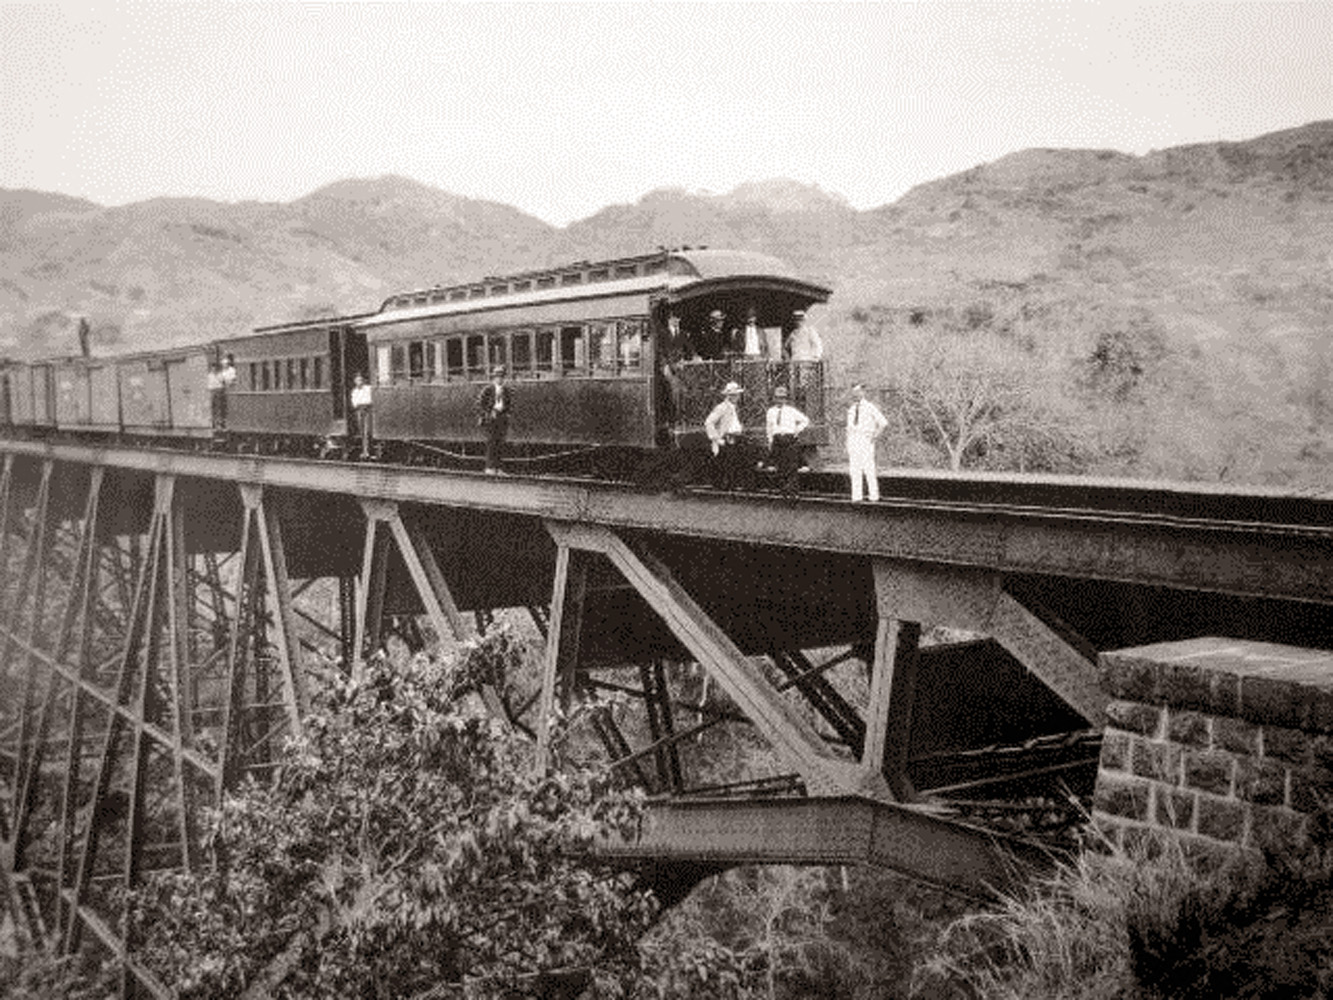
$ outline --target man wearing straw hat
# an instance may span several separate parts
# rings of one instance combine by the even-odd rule
[[[710,412],[704,423],[704,427],[714,459],[715,482],[719,489],[733,489],[738,483],[741,464],[743,460],[744,430],[737,408],[737,404],[743,391],[740,385],[731,380],[722,390],[723,399]]]

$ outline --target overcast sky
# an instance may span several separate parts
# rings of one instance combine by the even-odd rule
[[[461,195],[505,202],[560,226],[664,185],[723,193],[746,181],[786,176],[843,196],[859,209],[890,203],[912,186],[1032,146],[1109,148],[1134,153],[1193,142],[1243,139],[1333,116],[1333,3],[1174,3],[588,4],[13,4],[0,0],[0,187],[58,191],[112,206],[162,195],[287,202],[337,179],[398,173]]]

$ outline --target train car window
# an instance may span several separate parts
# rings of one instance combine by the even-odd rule
[[[511,335],[511,350],[512,370],[515,375],[531,373],[533,365],[532,342],[532,331],[528,330],[517,331]]]
[[[637,265],[630,264],[628,265],[618,265],[615,269],[615,278],[628,278],[635,277],[638,272]]]
[[[447,295],[441,290],[433,290],[430,296],[430,301],[432,305],[446,301]]]
[[[408,376],[415,381],[424,380],[426,376],[426,359],[425,355],[426,345],[424,341],[414,341],[407,344],[408,356]]]
[[[498,366],[508,370],[509,366],[507,336],[503,333],[491,333],[488,338],[488,365],[492,369]]]
[[[667,262],[660,258],[655,260],[647,262],[643,265],[643,269],[642,274],[649,275],[661,272],[667,269]]]
[[[582,326],[567,326],[560,329],[560,348],[559,367],[564,373],[576,375],[586,373],[587,359],[586,340]]]
[[[296,359],[288,359],[286,362],[286,378],[284,388],[290,391],[297,388]]]
[[[599,268],[588,272],[587,278],[588,282],[598,282],[608,280],[610,276],[609,268]]]
[[[466,372],[464,358],[464,343],[462,338],[455,337],[447,340],[444,345],[445,351],[446,377],[451,380],[466,378]]]
[[[632,320],[622,320],[618,322],[619,365],[622,372],[635,373],[640,371],[642,363],[643,342],[646,330],[646,322],[642,318]]]
[[[260,386],[259,363],[255,362],[250,362],[248,366],[248,388],[250,392],[259,391]]]
[[[532,283],[529,279],[524,281],[516,282],[512,285],[512,289],[515,293],[526,292],[530,290],[532,286]]]
[[[313,359],[312,382],[312,388],[317,390],[325,388],[324,373],[324,358],[317,356]]]
[[[561,285],[574,285],[583,283],[583,274],[580,272],[562,274],[561,281]]]
[[[538,289],[547,289],[555,287],[556,280],[552,275],[547,277],[539,278],[537,281],[537,285]]]
[[[431,382],[444,382],[446,373],[445,352],[445,345],[443,341],[436,341],[428,344],[429,358],[429,377]]]
[[[484,335],[473,335],[466,338],[466,375],[470,378],[485,378],[486,347]]]
[[[261,391],[270,391],[272,374],[268,362],[262,362],[260,371],[261,377]]]
[[[376,345],[376,362],[375,381],[380,385],[389,385],[392,379],[391,370],[391,350],[388,344]]]
[[[302,391],[310,388],[309,383],[309,376],[310,358],[304,357],[299,360],[299,387]]]
[[[474,299],[484,297],[486,293],[486,289],[485,286],[480,285],[478,286],[474,286],[469,289],[469,297]]]
[[[553,371],[554,354],[554,346],[556,338],[556,331],[552,329],[537,330],[536,339],[536,369],[539,373],[544,372],[548,373]]]
[[[509,284],[498,284],[490,286],[489,295],[499,295],[508,294],[509,290]]]
[[[459,289],[450,293],[450,301],[460,301],[468,299],[468,293],[466,289]]]
[[[603,375],[611,375],[615,373],[616,363],[615,325],[608,323],[592,323],[587,326],[588,352],[594,374]]]
[[[407,360],[407,345],[403,343],[396,343],[391,345],[391,354],[390,363],[391,380],[395,382],[404,381],[408,377]]]

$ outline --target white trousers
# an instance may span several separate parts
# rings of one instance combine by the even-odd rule
[[[875,464],[875,441],[871,439],[848,437],[847,448],[852,501],[862,501],[864,488],[870,501],[879,501],[879,486]]]

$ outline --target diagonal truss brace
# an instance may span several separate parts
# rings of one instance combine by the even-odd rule
[[[377,649],[380,643],[382,611],[387,580],[388,550],[382,529],[386,529],[396,545],[437,636],[451,635],[455,640],[461,640],[468,635],[468,629],[426,538],[420,530],[404,521],[396,502],[361,500],[366,520],[366,532],[361,576],[358,580],[354,647],[359,668],[367,650]]]
[[[574,550],[604,555],[767,739],[788,767],[800,774],[809,792],[815,795],[855,794],[883,799],[892,798],[888,788],[877,774],[868,775],[855,764],[836,758],[808,720],[779,692],[674,578],[668,567],[650,553],[633,549],[613,531],[593,524],[547,521],[547,527],[558,547],[557,560],[565,561]],[[559,651],[549,652],[543,679],[542,716],[539,738],[547,732],[545,721],[553,704]],[[558,562],[549,642],[559,643],[557,613],[564,601]],[[539,739],[539,760],[545,766],[545,747]]]
[[[1100,686],[1096,664],[1004,589],[1001,575],[991,571],[932,565],[893,559],[877,559],[873,562],[880,619],[950,625],[989,635],[1093,726],[1103,725],[1108,698]]]

